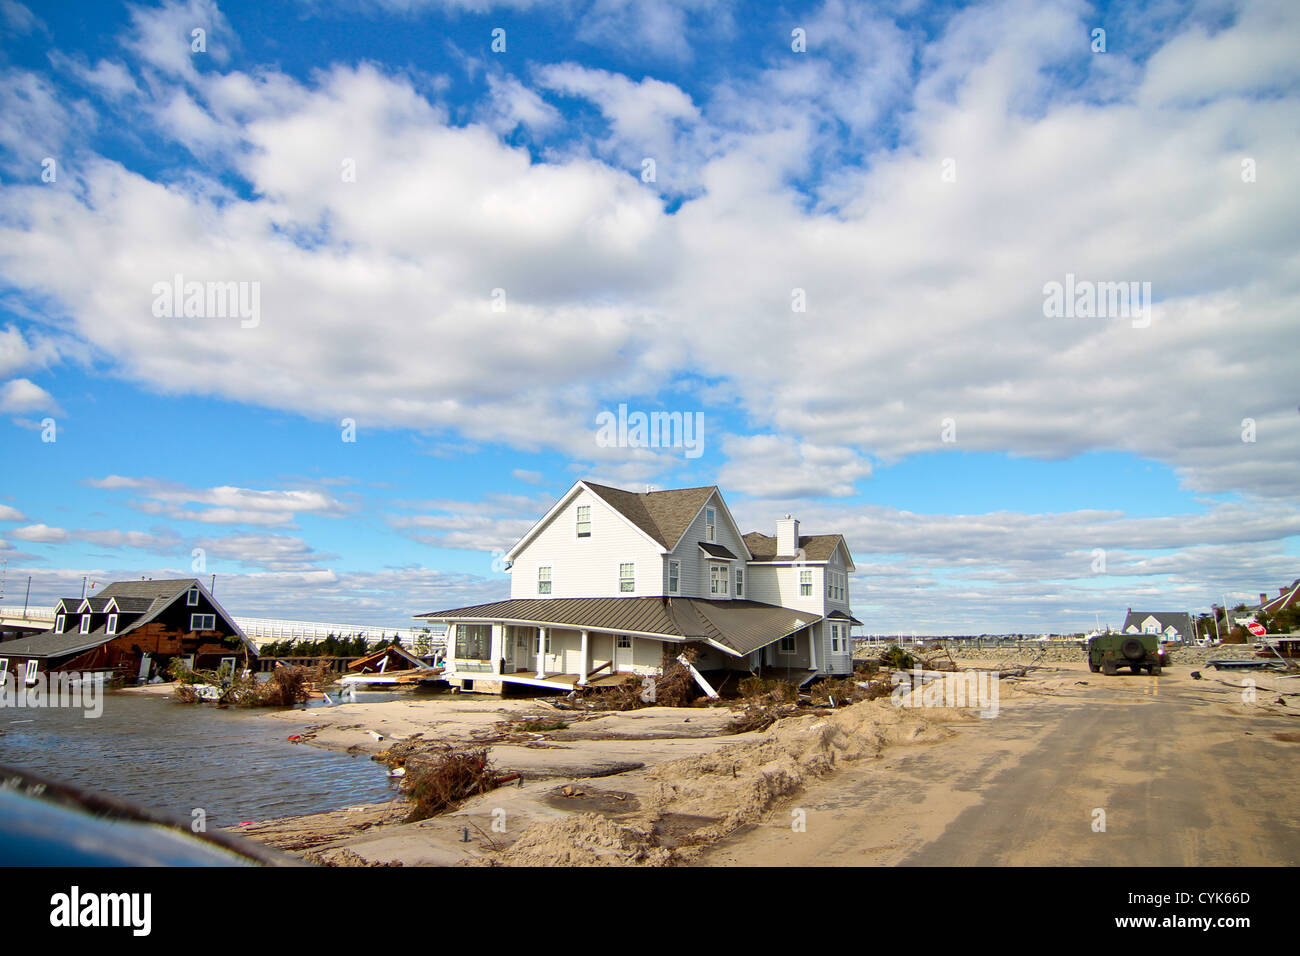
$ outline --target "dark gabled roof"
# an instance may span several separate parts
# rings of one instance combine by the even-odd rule
[[[699,548],[711,556],[722,559],[737,559],[737,556],[728,549],[715,543],[699,542]]]
[[[667,550],[672,551],[717,486],[711,486],[638,493],[584,481],[585,486]]]
[[[600,597],[594,598],[515,599],[416,615],[420,618],[453,620],[506,622],[636,633],[677,639],[706,641],[740,657],[821,620],[821,615],[750,601],[716,601],[678,597]]]
[[[53,630],[43,632],[24,638],[0,643],[0,658],[23,657],[39,658],[60,657],[94,648],[120,635],[106,633],[103,626],[92,630],[85,635],[76,630],[57,635]]]
[[[833,554],[837,544],[843,540],[843,536],[839,534],[824,534],[820,535],[800,535],[799,546],[804,552],[803,559],[810,562],[827,562]],[[777,538],[757,532],[751,532],[744,535],[744,541],[756,562],[793,561],[798,555],[777,555]]]
[[[1195,632],[1190,615],[1186,612],[1169,612],[1137,611],[1129,610],[1121,629],[1125,632],[1131,626],[1141,628],[1142,622],[1148,617],[1154,617],[1160,625],[1162,632],[1172,625],[1180,635],[1189,636]]]
[[[85,602],[89,604],[92,613],[98,613],[102,612],[107,604],[107,599],[102,594],[95,596],[85,598]]]

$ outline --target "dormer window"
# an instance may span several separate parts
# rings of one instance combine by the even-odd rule
[[[187,593],[187,606],[197,606],[199,602],[199,589],[196,587],[192,587]]]
[[[117,628],[118,616],[115,612],[108,615],[106,627],[106,633],[111,635],[116,634]]]
[[[66,619],[66,615],[61,613],[56,616],[56,620],[54,630],[55,634],[64,634]]]
[[[83,614],[80,620],[80,634],[87,634],[90,632],[91,616],[88,612],[87,614]]]
[[[591,507],[586,505],[577,507],[576,528],[577,537],[582,538],[591,536]]]
[[[715,508],[705,508],[705,528],[706,540],[709,542],[715,542],[716,514]]]

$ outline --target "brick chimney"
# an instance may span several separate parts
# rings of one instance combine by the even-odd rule
[[[1261,591],[1260,596],[1260,605],[1267,603],[1268,600],[1267,593]]]
[[[782,556],[791,556],[796,554],[799,546],[799,521],[788,514],[783,518],[777,520],[777,555]]]

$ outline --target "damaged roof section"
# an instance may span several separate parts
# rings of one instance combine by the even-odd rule
[[[596,597],[592,598],[517,599],[427,613],[416,617],[433,620],[510,623],[632,633],[670,639],[705,641],[734,656],[744,656],[821,620],[821,615],[756,602],[735,600],[719,601],[679,597],[644,597],[632,598]]]

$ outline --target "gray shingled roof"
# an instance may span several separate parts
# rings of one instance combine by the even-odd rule
[[[584,481],[584,485],[666,549],[672,551],[716,487],[712,486],[638,493]]]
[[[23,657],[43,658],[64,656],[97,647],[116,636],[107,634],[102,626],[82,635],[76,630],[62,634],[57,634],[52,630],[43,632],[27,637],[0,643],[0,658]]]
[[[594,598],[512,599],[493,603],[426,613],[415,617],[433,620],[503,622],[639,633],[681,639],[708,641],[740,657],[821,620],[820,615],[749,601],[713,601],[692,598],[632,597],[600,597]]]
[[[812,562],[820,562],[829,560],[839,542],[843,540],[843,536],[839,534],[824,534],[820,535],[800,535],[799,546],[804,552],[804,560]],[[777,538],[757,532],[751,532],[744,535],[744,541],[756,562],[789,561],[796,559],[797,555],[777,555]]]

